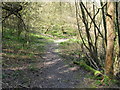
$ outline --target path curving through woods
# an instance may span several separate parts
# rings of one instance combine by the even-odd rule
[[[52,43],[50,43],[46,46],[47,50],[47,51],[43,58],[44,58],[44,65],[43,65],[41,77],[43,78],[43,79],[42,83],[40,80],[40,87],[43,88],[79,88],[88,87],[87,84],[84,83],[84,77],[86,73],[85,71],[81,69],[77,66],[76,66],[69,62],[66,63],[64,59],[59,56],[59,52],[56,52],[59,47],[59,43],[62,42],[69,40],[67,39],[63,39],[59,40],[54,40],[54,42]]]
[[[39,58],[36,59],[38,59],[37,62],[36,62],[29,64],[30,63],[22,65],[22,67],[18,67],[17,65],[17,68],[13,67],[14,68],[4,68],[2,69],[4,77],[2,80],[2,87],[5,88],[36,88],[34,87],[41,88],[81,88],[88,87],[89,83],[87,83],[88,79],[85,78],[85,75],[89,73],[78,66],[74,65],[72,61],[73,60],[63,59],[64,58],[60,57],[59,48],[59,43],[62,42],[69,40],[67,39],[62,39],[58,40],[54,40],[54,42],[48,42],[48,44],[44,47],[46,47],[46,51],[45,54]],[[18,65],[20,63],[19,61]],[[29,67],[26,66],[29,65]],[[38,43],[37,45],[39,45]],[[42,59],[40,58],[42,57]],[[29,59],[28,61],[30,61]]]

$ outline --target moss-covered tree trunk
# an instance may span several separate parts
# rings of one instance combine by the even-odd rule
[[[110,76],[113,75],[113,57],[114,45],[115,35],[114,24],[115,16],[114,18],[115,14],[115,7],[114,2],[108,2],[107,5],[107,15],[106,19],[107,31],[107,43],[106,54],[105,67],[105,71],[106,75]]]

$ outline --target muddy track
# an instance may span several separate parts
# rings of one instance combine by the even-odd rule
[[[35,87],[40,88],[79,88],[88,87],[88,83],[86,83],[85,79],[85,75],[88,74],[86,71],[77,66],[75,66],[71,60],[64,60],[61,56],[60,58],[59,52],[55,52],[59,50],[59,42],[65,41],[63,40],[57,40],[54,42],[49,42],[46,46],[46,51],[43,57],[42,55],[42,60],[38,58],[38,62],[37,63],[33,63],[36,68],[38,69],[32,70],[28,68],[18,68],[18,70],[7,69],[3,69],[3,74],[6,75],[8,75],[3,79],[2,86],[4,88],[24,88],[31,88]],[[23,65],[24,67],[27,65]]]
[[[71,64],[73,63],[69,62],[66,63],[64,59],[59,56],[59,52],[56,52],[56,51],[58,48],[58,41],[55,42],[57,43],[52,43],[48,44],[46,48],[47,48],[47,51],[44,57],[43,56],[44,60],[44,65],[42,69],[42,73],[41,76],[43,79],[42,83],[41,81],[40,84],[41,88],[79,88],[86,87],[86,86],[84,82],[84,76],[86,72],[81,69],[77,66]]]

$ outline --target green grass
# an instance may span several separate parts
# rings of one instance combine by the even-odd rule
[[[10,29],[6,29],[5,31],[4,29],[3,36],[3,57],[4,61],[2,62],[5,67],[19,67],[23,65],[21,64],[28,64],[34,62],[38,62],[37,57],[38,59],[39,55],[43,55],[46,50],[46,45],[51,42],[52,42],[50,37],[39,35],[41,34],[31,33],[29,35],[29,43],[26,43],[25,37],[24,36],[22,32],[21,37],[18,38],[16,34],[16,32],[14,32]],[[7,60],[8,59],[10,60]],[[13,64],[10,64],[11,63]]]

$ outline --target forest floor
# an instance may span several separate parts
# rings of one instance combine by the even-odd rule
[[[44,57],[43,56],[44,60],[44,66],[42,70],[42,76],[40,76],[44,78],[42,84],[41,82],[41,87],[46,88],[79,88],[88,87],[88,84],[84,82],[84,77],[87,72],[86,72],[78,67],[79,66],[75,66],[72,62],[68,61],[70,60],[66,61],[62,58],[59,55],[59,43],[62,42],[66,41],[68,39],[63,40],[65,39],[61,39],[59,40],[55,40],[54,43],[49,44],[46,46],[47,50],[47,51]]]
[[[59,52],[59,43],[62,42],[66,41],[67,39],[64,40],[62,39],[58,40],[53,41],[55,42],[48,42],[46,46],[45,47],[46,49],[44,55],[42,55],[42,60],[41,58],[41,54],[40,57],[38,53],[37,57],[36,55],[37,61],[33,60],[29,58],[22,59],[22,60],[17,57],[16,57],[12,54],[12,58],[7,56],[10,56],[8,55],[3,57],[4,61],[6,62],[5,65],[3,63],[2,74],[2,87],[5,88],[19,88],[17,87],[23,88],[21,87],[30,88],[34,87],[43,88],[78,88],[89,87],[87,82],[85,81],[89,81],[84,79],[86,78],[84,78],[86,74],[89,75],[91,74],[88,72],[73,64],[74,63],[69,61],[71,60],[66,60],[61,57],[60,56],[58,50]],[[11,53],[16,53],[17,52],[13,52]],[[39,45],[38,43],[37,45]],[[26,57],[25,55],[24,57]],[[4,49],[3,50],[4,52]]]
[[[89,78],[92,77],[91,73],[85,70],[81,67],[74,64],[73,65],[73,61],[68,58],[65,58],[61,57],[59,50],[59,43],[62,42],[69,40],[67,39],[61,39],[48,42],[43,39],[44,42],[47,42],[45,46],[46,49],[45,50],[44,54],[38,54],[35,56],[36,60],[33,59],[35,58],[26,58],[28,57],[26,53],[30,53],[29,51],[27,52],[24,51],[24,56],[20,56],[16,57],[14,54],[10,55],[9,54],[3,57],[3,62],[4,60],[5,64],[3,64],[2,73],[2,87],[5,88],[31,88],[35,87],[40,88],[96,88],[96,85],[94,85],[95,80]],[[16,53],[15,51],[9,50],[9,53]],[[39,43],[35,45],[38,46],[41,44]],[[3,49],[4,53],[6,49]],[[98,86],[101,87],[103,86]],[[23,51],[22,52],[23,54]]]

